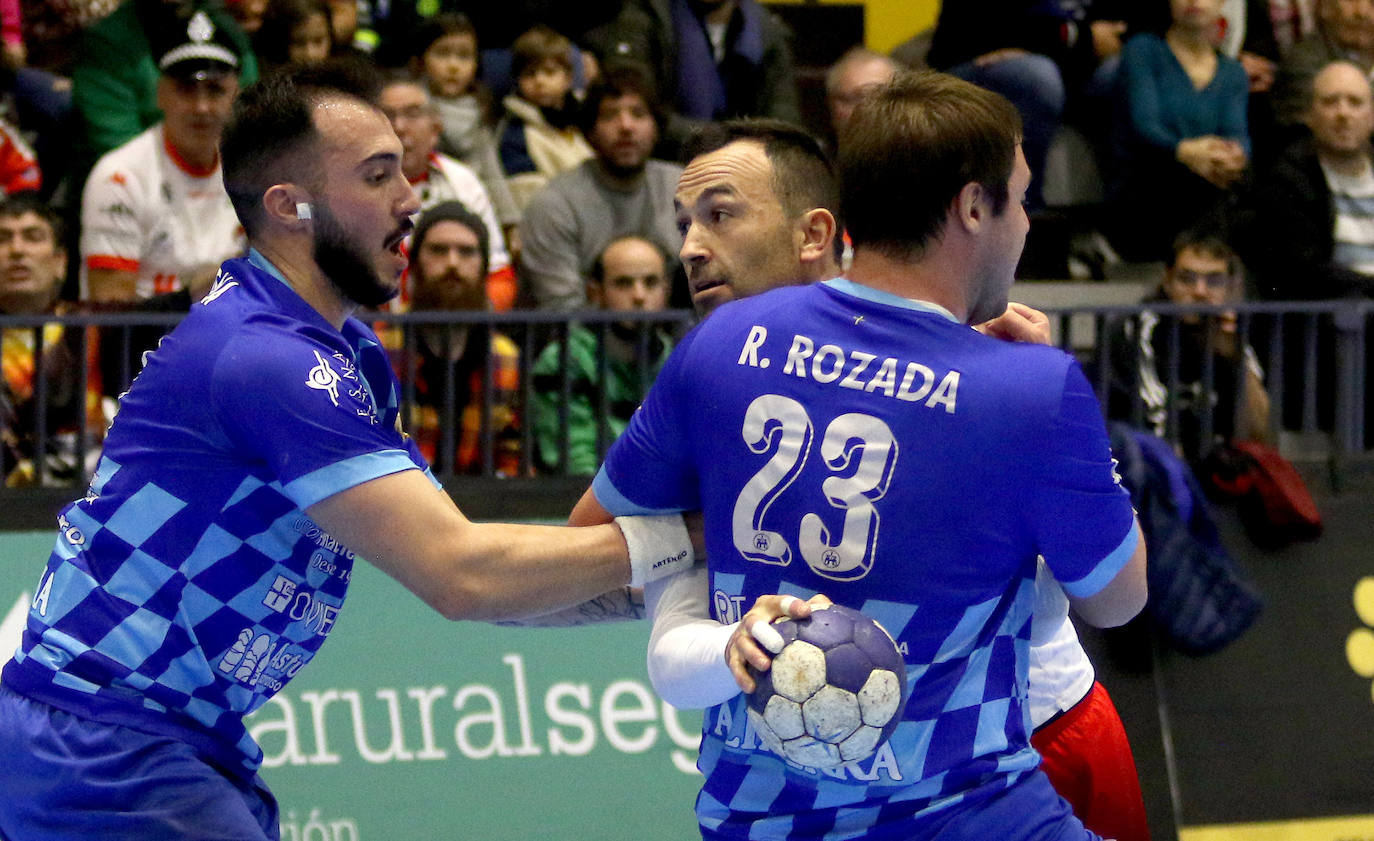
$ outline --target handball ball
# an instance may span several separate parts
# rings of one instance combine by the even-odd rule
[[[868,758],[889,738],[900,721],[906,689],[906,665],[891,636],[878,623],[858,611],[839,605],[814,609],[810,618],[799,620],[785,619],[773,624],[785,643],[767,671],[750,670],[757,687],[748,697],[747,716],[766,748],[797,764],[815,768],[833,768]]]

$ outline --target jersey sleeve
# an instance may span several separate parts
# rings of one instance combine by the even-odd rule
[[[1039,443],[1044,454],[1030,499],[1040,551],[1051,571],[1069,595],[1080,598],[1094,595],[1110,582],[1132,556],[1138,536],[1128,492],[1121,486],[1098,401],[1077,363],[1069,363],[1057,417]]]
[[[694,405],[684,372],[685,358],[689,355],[698,331],[691,334],[674,350],[642,404],[632,417],[625,431],[612,445],[591,489],[605,509],[615,515],[675,512],[700,508],[698,475],[692,460],[687,408]]]
[[[144,247],[145,227],[140,220],[141,210],[137,185],[141,174],[106,158],[96,165],[84,189],[82,203],[81,253],[85,268],[138,272]]]
[[[269,331],[251,331],[227,345],[213,369],[210,393],[216,418],[234,447],[266,464],[282,487],[283,493],[302,509],[346,489],[382,476],[423,466],[393,426],[389,428],[381,421],[370,387],[348,354],[297,336],[285,340]]]
[[[738,623],[722,625],[710,618],[709,599],[709,575],[705,565],[699,563],[688,570],[651,582],[645,586],[645,600],[652,623],[647,660],[647,669],[652,685],[661,698],[678,709],[706,708],[727,701],[740,692],[724,656],[726,646]]]

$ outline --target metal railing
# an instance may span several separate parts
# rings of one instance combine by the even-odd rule
[[[1180,331],[1186,319],[1199,318],[1208,328],[1229,313],[1234,313],[1237,345],[1253,347],[1263,368],[1265,389],[1270,403],[1269,424],[1272,439],[1280,441],[1284,434],[1303,436],[1337,462],[1370,449],[1366,433],[1374,410],[1366,383],[1370,317],[1374,312],[1374,302],[1359,300],[1311,302],[1247,302],[1223,306],[1187,305],[1160,303],[1049,309],[1056,344],[1077,355],[1087,371],[1100,401],[1106,407],[1111,384],[1111,350],[1107,338],[1113,324],[1123,319],[1138,319],[1145,311],[1158,315],[1168,358],[1180,359]],[[1179,365],[1172,364],[1159,377],[1167,390],[1165,438],[1177,444],[1180,434]],[[1207,344],[1200,360],[1201,386],[1206,393],[1215,391],[1217,372],[1212,330],[1206,329]],[[1201,405],[1197,418],[1201,437],[1210,438],[1216,433],[1214,404]],[[1140,402],[1134,402],[1124,419],[1140,424],[1144,408]],[[1237,377],[1231,398],[1237,406],[1244,406],[1243,381]]]
[[[1207,324],[1229,311],[1236,314],[1235,336],[1241,345],[1253,345],[1264,370],[1272,433],[1306,434],[1323,440],[1333,461],[1364,452],[1368,427],[1366,375],[1369,325],[1374,301],[1333,301],[1329,302],[1245,303],[1223,308],[1166,304],[1093,306],[1049,309],[1056,344],[1079,357],[1105,410],[1111,391],[1111,350],[1106,339],[1115,323],[1155,313],[1170,360],[1180,359],[1180,324],[1199,318]],[[677,310],[659,313],[433,312],[368,316],[393,339],[390,350],[406,358],[415,351],[420,331],[438,325],[489,329],[506,335],[519,350],[519,475],[566,472],[569,437],[568,406],[573,395],[568,354],[568,332],[575,323],[597,335],[597,363],[603,382],[610,360],[609,337],[616,322],[634,323],[634,367],[643,386],[653,378],[649,336],[656,329],[680,336],[695,320],[691,311]],[[138,370],[140,349],[155,344],[155,335],[178,322],[178,315],[137,313],[84,313],[59,316],[0,316],[0,342],[23,333],[32,347],[46,350],[55,344],[46,325],[60,324],[75,371],[67,374],[78,383],[92,383],[97,369],[107,399],[123,392]],[[5,411],[0,413],[0,439],[35,454],[51,452],[59,435],[71,448],[78,475],[62,476],[48,457],[32,459],[35,484],[84,484],[98,452],[100,431],[86,411],[77,412],[70,428],[56,428],[52,416],[53,373],[40,363],[32,370],[30,411],[14,412],[19,399],[5,379]],[[561,341],[558,413],[560,455],[552,461],[538,459],[529,409],[533,404],[535,383],[530,368],[546,344]],[[485,371],[480,372],[479,463],[474,472],[486,476],[497,475],[496,430],[493,422],[494,364],[489,355]],[[463,374],[449,365],[445,404],[436,407],[441,452],[454,453],[463,406],[457,405],[453,378]],[[1164,437],[1176,442],[1181,434],[1183,406],[1175,397],[1180,380],[1177,364],[1159,376],[1169,395],[1165,408]],[[605,391],[595,396],[597,454],[603,454],[613,438]],[[400,364],[402,419],[421,401],[408,366]],[[1190,407],[1204,440],[1217,431],[1211,401]],[[1201,387],[1211,393],[1218,379],[1216,364],[1208,352],[1200,364]],[[434,467],[441,480],[453,477],[452,460]],[[1144,407],[1133,403],[1124,419],[1141,422]],[[20,414],[30,419],[25,429],[15,423]],[[99,335],[98,365],[91,343]],[[16,467],[6,455],[5,471]],[[1243,406],[1243,393],[1232,396]]]

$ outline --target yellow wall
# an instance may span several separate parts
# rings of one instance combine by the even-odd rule
[[[882,52],[886,52],[934,23],[938,12],[939,0],[868,0],[862,3],[856,3],[852,0],[818,0],[823,4],[862,5],[866,7],[865,19],[866,23],[865,41],[870,48]],[[808,0],[768,0],[774,3],[800,3]]]

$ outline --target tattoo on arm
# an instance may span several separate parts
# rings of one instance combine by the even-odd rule
[[[570,627],[600,623],[643,619],[646,614],[642,592],[628,587],[609,592],[583,603],[554,613],[517,620],[500,621],[492,624],[505,627]]]

